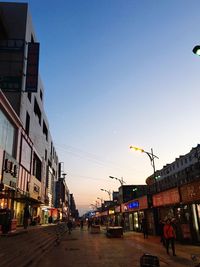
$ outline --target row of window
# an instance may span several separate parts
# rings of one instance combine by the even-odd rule
[[[42,114],[39,106],[35,97],[34,104],[34,113],[38,118],[39,123],[41,126],[41,120]],[[27,134],[29,135],[30,127],[30,116],[28,112],[26,114],[26,118],[25,129]],[[54,149],[53,145],[51,141],[51,156],[55,162],[56,163],[58,163],[58,158],[56,154],[55,147]],[[47,143],[48,141],[48,129],[46,124],[44,120],[43,121],[43,126],[42,124],[43,130],[43,134],[45,135]],[[31,103],[31,93],[28,93],[27,95]],[[47,160],[47,153],[45,150],[45,160]],[[40,89],[40,96],[42,100],[42,92]]]

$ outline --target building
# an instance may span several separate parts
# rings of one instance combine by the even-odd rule
[[[173,218],[175,222],[178,240],[186,242],[200,242],[200,161],[199,163],[200,155],[200,147],[199,143],[196,147],[192,148],[190,152],[175,159],[175,161],[171,163],[166,165],[160,170],[156,171],[156,179],[155,181],[157,190],[153,192],[153,207],[151,207],[157,211],[157,221],[155,218],[155,225],[158,225],[158,220],[164,220],[167,218]],[[147,183],[153,178],[148,176]],[[149,185],[150,187],[153,185]]]
[[[0,108],[2,122],[10,129],[8,135],[10,140],[5,145],[5,141],[1,140],[1,158],[3,169],[1,173],[1,182],[14,191],[12,200],[16,202],[11,205],[18,224],[22,224],[23,218],[23,210],[25,205],[29,206],[30,215],[33,219],[39,216],[42,223],[47,223],[49,217],[53,213],[56,218],[57,212],[54,207],[55,199],[55,184],[58,179],[58,158],[50,132],[48,120],[44,110],[44,88],[38,72],[39,58],[39,45],[34,31],[30,14],[26,3],[10,3],[0,2],[0,77],[1,99],[6,102],[4,98],[8,99],[6,105],[9,110],[5,112],[5,105]],[[1,197],[1,206],[5,204],[5,198]],[[5,138],[5,133],[1,131],[1,138]]]

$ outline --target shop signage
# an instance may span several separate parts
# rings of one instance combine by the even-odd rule
[[[180,201],[180,196],[178,190],[178,188],[174,188],[157,194],[155,195],[153,195],[153,206],[155,207],[160,206],[173,204],[181,202]]]
[[[139,201],[137,200],[133,200],[135,201],[131,201],[127,203],[122,204],[122,212],[133,211],[131,210],[139,209]]]
[[[183,186],[181,186],[180,190],[182,202],[186,203],[195,201],[199,201],[200,199],[200,181],[197,181]]]
[[[19,165],[15,159],[7,153],[5,151],[5,157],[3,171],[3,183],[8,186],[12,186],[10,187],[16,188],[16,180],[18,176],[19,169]]]
[[[148,205],[147,196],[144,196],[138,199],[139,200],[139,204],[140,210],[147,209],[148,207]]]

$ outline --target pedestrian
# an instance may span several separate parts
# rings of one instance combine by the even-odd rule
[[[88,225],[88,231],[91,227],[92,225],[92,221],[89,217],[88,219],[88,223],[87,221]]]
[[[148,238],[148,226],[146,218],[144,218],[142,219],[141,228],[144,236],[144,240],[146,238]]]
[[[163,229],[164,233],[165,240],[166,244],[166,250],[168,255],[169,253],[169,247],[171,244],[172,252],[173,252],[173,256],[176,256],[175,251],[175,241],[176,235],[175,231],[173,227],[170,219],[167,219]]]
[[[23,222],[24,229],[27,229],[29,220],[30,219],[30,215],[28,205],[25,205],[24,209]]]
[[[73,225],[71,220],[68,220],[67,224],[68,230],[68,234],[71,234],[72,229]]]
[[[123,232],[125,231],[125,222],[123,216],[121,219],[121,224],[120,222]]]
[[[83,228],[83,224],[84,224],[83,220],[80,221],[80,225],[81,231]]]
[[[164,230],[164,226],[165,224],[163,220],[160,220],[159,223],[159,228],[160,242],[165,246]]]

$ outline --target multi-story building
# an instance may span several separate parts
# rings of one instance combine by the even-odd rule
[[[13,179],[4,172],[2,182],[13,182],[9,186],[15,190],[17,195],[13,196],[16,202],[14,207],[15,216],[20,225],[23,219],[23,211],[25,204],[29,206],[30,213],[32,217],[40,216],[42,223],[48,222],[55,200],[55,182],[58,178],[58,158],[51,135],[47,118],[44,109],[44,88],[38,74],[39,52],[39,45],[33,27],[31,17],[28,10],[28,5],[25,3],[10,3],[0,2],[0,87],[4,95],[12,108],[12,112],[16,116],[15,128],[9,124],[9,118],[6,125],[9,129],[8,135],[13,140],[13,144],[9,143],[1,142],[1,148],[4,154],[2,165],[9,169],[8,164],[11,160],[17,171],[12,171],[17,177],[17,181],[15,178],[15,186]],[[2,112],[2,105],[1,107],[1,119],[5,121],[5,112]],[[21,129],[21,134],[16,134],[16,127]],[[0,200],[2,206],[2,196]]]
[[[171,163],[166,165],[160,170],[156,171],[154,183],[148,186],[156,189],[153,193],[153,202],[152,208],[156,209],[157,217],[157,222],[155,219],[155,225],[158,225],[158,220],[164,220],[169,217],[174,219],[176,223],[177,236],[179,240],[184,240],[195,241],[200,242],[200,160],[200,145],[195,146],[197,147],[192,148],[190,152],[175,159],[175,161]],[[153,181],[153,175],[147,178],[147,183]]]

